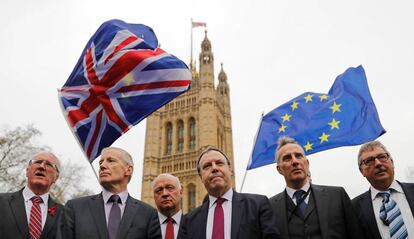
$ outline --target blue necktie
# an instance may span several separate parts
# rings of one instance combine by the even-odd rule
[[[391,239],[404,239],[408,238],[407,230],[402,217],[401,212],[398,206],[394,200],[390,196],[390,191],[377,193],[383,198],[381,207],[380,208],[380,218],[385,225],[389,226],[390,236]]]
[[[303,190],[298,190],[293,194],[293,198],[297,199],[296,200],[296,204],[299,209],[300,216],[303,218],[304,218],[306,207],[307,209],[307,205],[305,201],[305,198],[303,198],[304,194],[306,194],[307,193]]]

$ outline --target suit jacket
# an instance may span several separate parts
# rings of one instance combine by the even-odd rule
[[[323,239],[344,238],[362,238],[362,232],[357,222],[357,218],[352,209],[350,198],[342,187],[324,186],[311,184],[311,194],[314,198],[316,208],[322,236]],[[277,226],[280,231],[282,238],[289,238],[287,202],[289,196],[287,195],[286,190],[270,198],[270,202],[275,213]]]
[[[364,238],[371,239],[381,239],[374,213],[370,189],[364,193],[358,196],[352,200],[352,204],[354,207],[363,230]],[[403,190],[410,207],[411,211],[414,217],[414,183],[402,183],[398,182],[401,186]]]
[[[184,218],[185,216],[182,212],[179,226],[179,229],[177,233],[177,239],[179,235],[183,224],[184,222]],[[158,222],[160,223],[159,220],[158,218]],[[160,226],[161,228],[161,225]]]
[[[104,203],[102,194],[95,195],[74,199],[67,202],[61,220],[59,231],[60,236],[64,239],[68,239],[77,238],[82,239],[86,238],[91,239],[107,239],[107,225],[105,215]],[[121,239],[161,239],[161,233],[157,214],[156,210],[147,204],[128,196],[118,231],[117,238]]]
[[[30,239],[29,231],[28,222],[22,190],[12,193],[8,193],[0,194],[0,238],[6,238],[4,239],[15,238]],[[56,238],[58,220],[60,216],[62,209],[62,205],[57,203],[49,196],[48,203],[48,209],[46,221],[41,234],[41,239],[52,239]]]
[[[276,227],[272,211],[268,200],[266,196],[253,194],[249,194],[233,192],[232,205],[231,232],[231,239],[267,238],[271,239],[279,238],[279,233]],[[209,200],[205,200],[201,206],[193,210],[186,215],[178,238],[201,239],[206,238],[207,217],[208,215]]]

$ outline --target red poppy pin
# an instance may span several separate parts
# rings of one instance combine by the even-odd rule
[[[51,217],[53,217],[55,215],[56,207],[50,207],[52,208],[48,208],[48,212]]]

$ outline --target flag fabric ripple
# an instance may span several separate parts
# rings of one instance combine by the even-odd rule
[[[321,151],[343,146],[358,145],[375,139],[386,132],[382,126],[374,103],[369,90],[364,70],[362,66],[354,68],[349,68],[342,74],[337,77],[328,94],[307,92],[274,109],[263,117],[261,122],[247,170],[274,163],[278,138],[282,136],[288,136],[293,138],[301,144],[307,156],[308,155]]]
[[[119,20],[111,20],[102,24],[86,45],[71,75],[59,92],[59,99],[66,119],[73,132],[90,162],[100,155],[102,149],[109,146],[119,137],[150,114],[182,93],[189,89],[192,77],[187,65],[176,57],[158,48],[158,41],[154,32],[150,27],[140,24],[129,24]]]

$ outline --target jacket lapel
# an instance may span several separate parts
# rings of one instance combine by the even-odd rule
[[[128,196],[125,207],[124,213],[121,220],[117,235],[117,238],[125,238],[127,231],[128,233],[128,228],[130,228],[131,224],[132,223],[134,218],[139,212],[139,206],[138,201],[134,199],[128,195]]]
[[[194,231],[196,231],[192,238],[198,238],[202,239],[203,238],[205,239],[206,237],[206,230],[208,213],[209,205],[209,200],[206,200],[202,205],[198,216],[194,218],[194,223],[192,223],[192,225],[196,225],[197,229]]]
[[[231,225],[231,237],[232,239],[236,239],[239,237],[238,234],[242,217],[243,217],[243,213],[244,211],[242,207],[244,198],[238,193],[234,191],[233,192],[232,212]]]
[[[361,196],[360,205],[361,212],[356,212],[362,214],[363,218],[364,216],[364,221],[366,221],[370,231],[371,231],[375,238],[381,238],[380,234],[378,229],[376,220],[372,203],[371,194],[370,189]]]
[[[12,211],[14,215],[15,220],[21,233],[25,238],[29,236],[28,221],[26,214],[25,208],[25,204],[22,193],[23,189],[19,191],[12,194],[9,199],[9,203]]]
[[[49,197],[48,202],[48,206],[46,210],[47,216],[46,221],[44,227],[42,231],[41,238],[47,238],[47,236],[54,225],[59,215],[61,210],[60,205],[56,204],[50,196]],[[51,211],[49,213],[49,210],[54,210],[53,212]]]
[[[405,195],[410,207],[411,211],[414,217],[414,184],[410,183],[402,183],[398,182],[401,186],[403,189]]]
[[[286,190],[285,190],[281,193],[280,193],[271,199],[271,200],[275,201],[272,204],[276,217],[278,228],[279,229],[282,236],[285,235],[287,238],[288,234],[288,226],[287,221],[288,223],[288,217],[287,202],[288,204]]]
[[[311,185],[311,193],[313,194],[313,198],[315,202],[316,208],[318,215],[322,237],[323,238],[329,238],[328,229],[329,231],[328,224],[328,214],[329,208],[326,206],[329,205],[329,197],[327,193],[324,188],[317,185]]]
[[[107,230],[104,205],[102,194],[98,194],[91,197],[89,203],[90,209],[91,207],[92,216],[94,219],[95,224],[98,230],[99,236],[101,238],[107,238]]]

